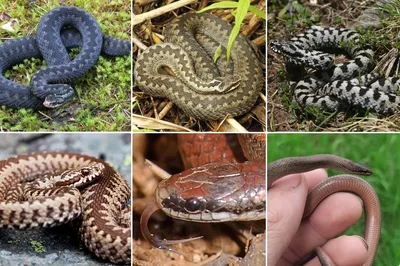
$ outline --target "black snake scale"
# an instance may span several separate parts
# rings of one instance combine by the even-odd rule
[[[395,90],[400,84],[399,78],[381,78],[378,73],[371,73],[367,74],[372,65],[374,53],[371,49],[360,47],[358,33],[350,29],[338,28],[326,28],[314,26],[307,31],[292,38],[288,41],[280,41],[272,40],[270,46],[273,51],[284,56],[289,74],[303,72],[304,67],[310,67],[317,70],[298,81],[295,85],[294,92],[296,100],[304,107],[311,106],[330,111],[352,105],[385,114],[396,112],[399,108],[400,98],[396,95]],[[353,58],[344,64],[335,64],[331,55],[317,50],[329,48],[343,49]]]
[[[165,29],[165,43],[151,46],[138,56],[134,69],[134,81],[139,88],[151,96],[168,98],[191,117],[202,120],[217,120],[225,118],[228,114],[237,116],[247,112],[253,107],[264,84],[264,77],[257,57],[251,46],[243,36],[238,36],[233,47],[229,65],[226,64],[226,49],[232,26],[218,17],[210,14],[205,14],[186,13],[172,21]],[[221,57],[213,64],[213,55],[220,44],[222,48]],[[161,67],[167,67],[173,72],[175,76],[168,75]]]
[[[103,35],[99,26],[94,17],[84,10],[74,6],[62,6],[53,9],[43,16],[38,26],[36,37],[30,36],[9,40],[0,45],[0,105],[5,105],[12,108],[26,108],[39,109],[43,107],[54,108],[59,106],[69,99],[74,96],[74,89],[67,83],[82,76],[92,67],[97,60],[101,52],[108,55],[118,56],[127,55],[132,51],[130,42]],[[46,60],[48,66],[36,72],[32,78],[29,86],[19,84],[5,78],[3,74],[6,70],[28,58],[42,58]],[[82,47],[80,52],[72,61],[67,50],[72,47]]]

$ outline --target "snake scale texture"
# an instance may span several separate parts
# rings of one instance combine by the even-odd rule
[[[0,44],[0,105],[5,105],[12,108],[26,108],[39,109],[45,107],[56,108],[75,95],[74,89],[68,83],[84,75],[96,62],[101,52],[108,55],[117,56],[129,55],[131,48],[130,42],[103,35],[99,26],[94,17],[84,10],[74,6],[64,6],[55,8],[44,15],[39,23],[36,37],[28,36],[10,40]],[[6,79],[3,75],[6,70],[28,58],[44,58],[48,66],[36,72],[32,78],[29,87]],[[68,49],[73,47],[82,47],[80,52],[72,61],[68,53]]]
[[[208,14],[201,14],[187,13],[172,21],[165,30],[165,43],[151,46],[138,56],[134,69],[134,80],[137,86],[147,94],[156,97],[165,97],[169,99],[190,116],[200,120],[217,120],[225,118],[228,114],[237,116],[247,112],[253,107],[264,84],[263,74],[257,57],[252,47],[244,37],[238,35],[232,50],[230,62],[227,67],[226,49],[232,26],[214,15]],[[222,48],[221,57],[213,64],[213,58],[215,51],[220,44]],[[173,72],[174,76],[169,75],[161,67],[167,67]]]
[[[28,229],[40,227],[51,227],[68,222],[81,216],[80,234],[85,246],[99,257],[115,263],[131,263],[131,231],[130,212],[126,202],[130,200],[130,189],[124,178],[108,164],[102,160],[81,154],[62,152],[43,152],[16,156],[0,161],[0,227],[15,229]]]
[[[156,198],[159,205],[166,214],[175,218],[192,221],[201,222],[248,221],[265,219],[266,215],[265,197],[266,193],[265,180],[265,148],[266,142],[264,134],[242,134],[238,136],[243,152],[249,161],[238,162],[226,136],[213,134],[207,135],[196,135],[187,134],[178,136],[180,151],[185,162],[186,171],[173,175],[169,178],[160,182],[156,191]]]
[[[169,245],[187,242],[197,238],[181,240],[158,240],[150,232],[147,225],[150,216],[160,208],[166,215],[177,219],[205,223],[213,223],[237,221],[252,221],[266,219],[266,186],[265,182],[266,170],[265,160],[266,156],[266,134],[240,134],[236,135],[210,134],[183,134],[178,136],[178,145],[186,170],[160,182],[155,193],[157,203],[149,204],[142,213],[141,220],[141,228],[143,236],[155,247],[177,252],[175,249],[169,247]]]
[[[400,100],[395,91],[400,84],[400,79],[396,77],[383,78],[377,73],[368,73],[372,66],[374,52],[370,49],[361,47],[358,33],[350,29],[340,28],[326,28],[314,26],[307,31],[292,38],[288,41],[281,41],[273,40],[270,45],[271,49],[284,57],[288,71],[289,76],[293,76],[304,71],[304,67],[309,67],[317,70],[304,77],[291,81],[294,88],[295,99],[304,107],[310,106],[319,108],[323,110],[332,111],[338,109],[344,109],[353,106],[385,114],[389,114],[398,111]],[[353,59],[344,63],[335,65],[333,56],[319,50],[333,49],[344,50]]]

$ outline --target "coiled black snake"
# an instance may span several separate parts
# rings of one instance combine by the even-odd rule
[[[340,108],[345,108],[349,106],[355,106],[386,114],[398,111],[400,99],[395,92],[400,83],[400,79],[396,77],[383,78],[377,73],[368,73],[371,67],[374,54],[373,50],[361,47],[358,33],[350,29],[338,28],[326,28],[314,26],[307,31],[292,38],[288,41],[271,41],[270,46],[273,51],[284,56],[288,69],[289,76],[294,76],[302,71],[305,66],[318,69],[305,77],[296,78],[292,83],[296,100],[304,107],[311,106],[330,111]],[[318,51],[330,48],[342,49],[353,58],[346,63],[334,65],[332,55]]]
[[[185,112],[194,118],[202,120],[216,120],[223,119],[228,115],[237,116],[247,112],[253,107],[264,84],[264,80],[261,68],[255,53],[252,48],[244,37],[238,35],[232,50],[232,57],[227,67],[226,51],[229,37],[232,28],[230,24],[211,14],[201,14],[187,13],[173,20],[165,30],[165,43],[151,46],[138,56],[134,69],[134,81],[138,87],[148,94],[155,97],[165,97],[169,99]],[[221,44],[222,50],[221,56],[214,64],[213,57],[216,50]],[[173,71],[174,76],[168,75],[161,67],[166,67]]]
[[[102,34],[100,27],[93,16],[84,10],[74,6],[64,6],[55,8],[43,16],[38,26],[36,37],[30,36],[10,40],[0,45],[0,105],[5,105],[12,108],[27,108],[38,109],[43,107],[56,108],[75,95],[73,88],[67,83],[82,76],[92,67],[97,60],[101,52],[108,55],[120,56],[129,54],[131,49],[130,41],[124,41]],[[14,65],[19,63],[28,58],[42,58],[46,59],[47,67],[36,72],[32,78],[29,87],[6,79],[3,75],[4,71]],[[71,61],[67,49],[76,46],[81,47],[80,53]]]
[[[129,263],[131,259],[131,232],[130,211],[126,203],[130,198],[130,189],[124,178],[106,162],[96,158],[76,153],[58,152],[44,152],[16,156],[0,161],[0,227],[16,229],[26,229],[38,227],[50,227],[64,223],[81,216],[80,234],[87,248],[98,256],[116,263],[124,262]]]

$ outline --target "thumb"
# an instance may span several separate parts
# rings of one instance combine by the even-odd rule
[[[298,229],[302,219],[303,213],[308,191],[307,184],[304,174],[297,174],[287,176],[277,181],[267,192],[268,202],[268,213],[267,217],[268,221],[268,244],[268,265],[276,265],[284,252],[287,248]]]

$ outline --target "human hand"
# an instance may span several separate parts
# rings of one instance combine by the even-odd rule
[[[267,244],[268,256],[268,265],[294,265],[317,247],[321,247],[337,265],[363,265],[367,258],[367,247],[365,241],[358,236],[346,236],[334,237],[358,221],[362,213],[362,201],[352,193],[336,193],[330,196],[320,203],[308,219],[302,221],[303,213],[308,191],[319,183],[328,178],[326,171],[321,168],[313,171],[302,174],[289,175],[278,180],[268,191],[268,240]],[[319,259],[315,257],[305,265],[309,266],[320,265]]]

